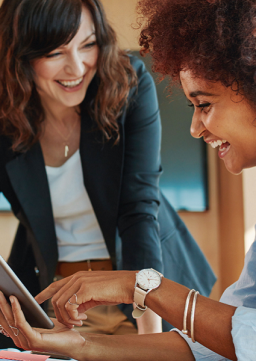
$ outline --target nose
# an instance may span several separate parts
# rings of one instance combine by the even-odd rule
[[[199,115],[195,109],[195,111],[193,115],[191,124],[190,128],[190,132],[192,136],[192,137],[196,138],[200,138],[203,134],[206,129],[204,124],[201,120],[200,113]]]
[[[79,53],[73,52],[75,53],[70,54],[67,60],[65,68],[66,73],[75,77],[81,77],[84,75],[86,68],[83,58]]]

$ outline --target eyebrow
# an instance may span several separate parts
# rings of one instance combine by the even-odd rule
[[[95,35],[95,31],[94,31],[84,39],[80,44],[80,45],[85,43],[92,35]],[[64,48],[66,45],[67,44],[63,44],[63,45],[59,47],[56,49],[55,50]]]
[[[95,35],[95,31],[94,31],[84,39],[81,43],[82,44],[86,42],[92,35]]]
[[[217,94],[214,94],[203,91],[197,90],[199,91],[194,91],[189,94],[190,97],[193,98],[194,98],[201,95],[208,96],[214,96]]]

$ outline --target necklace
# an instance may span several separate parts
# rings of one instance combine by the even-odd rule
[[[67,137],[63,136],[62,132],[58,129],[54,122],[50,120],[50,122],[61,137],[64,141],[63,143],[64,145],[64,156],[67,157],[68,157],[69,149],[69,140],[71,136],[72,135],[76,124],[78,119],[74,122],[74,123]]]

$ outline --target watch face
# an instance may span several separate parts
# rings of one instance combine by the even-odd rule
[[[144,269],[137,274],[137,282],[141,288],[142,288],[145,290],[157,288],[161,283],[161,278],[159,274],[155,271],[150,269]]]

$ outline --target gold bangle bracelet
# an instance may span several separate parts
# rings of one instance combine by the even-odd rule
[[[195,313],[195,309],[196,305],[197,297],[199,293],[197,290],[194,294],[193,303],[192,302],[191,317],[191,339],[194,344],[196,342],[194,336],[194,325]]]
[[[183,328],[182,333],[186,335],[188,334],[187,325],[187,317],[189,305],[189,303],[192,293],[196,291],[193,289],[192,288],[188,294],[185,305],[183,320]]]

